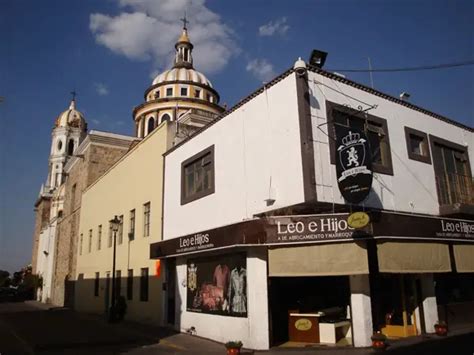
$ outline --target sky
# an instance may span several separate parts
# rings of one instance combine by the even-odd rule
[[[174,45],[181,31],[183,13],[187,13],[189,35],[195,47],[193,54],[196,68],[207,76],[221,96],[221,104],[232,106],[266,82],[291,67],[298,57],[308,60],[312,48],[329,52],[324,69],[335,70],[360,83],[370,85],[369,73],[343,73],[348,69],[368,69],[368,56],[373,68],[400,68],[460,62],[474,59],[474,2],[470,0],[252,0],[229,1],[209,0],[0,0],[0,95],[3,99],[0,104],[0,269],[13,271],[30,263],[34,221],[34,205],[41,185],[46,180],[52,127],[57,116],[68,107],[73,89],[77,92],[77,108],[84,114],[90,129],[133,135],[132,109],[144,101],[143,95],[155,75],[169,67],[174,53]],[[468,125],[474,127],[474,65],[449,69],[373,74],[374,88],[397,97],[403,90],[411,94],[410,102]]]

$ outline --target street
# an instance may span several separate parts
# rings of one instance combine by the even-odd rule
[[[79,313],[66,309],[51,308],[37,302],[19,302],[17,303],[0,303],[0,355],[44,354],[59,355],[100,354],[119,354],[140,355],[163,354],[225,354],[225,347],[221,344],[186,334],[180,334],[161,327],[149,326],[131,322],[124,322],[116,324],[109,324],[101,317]],[[465,330],[444,338],[433,336],[424,336],[414,337],[391,343],[385,353],[392,355],[430,354],[472,355],[474,351],[474,334],[471,328],[470,332]],[[351,355],[374,354],[374,350],[367,348],[339,348],[318,346],[296,349],[273,348],[269,351],[242,350],[242,354],[260,353],[265,354],[294,354],[303,355],[308,354]]]

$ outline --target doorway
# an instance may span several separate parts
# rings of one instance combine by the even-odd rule
[[[106,274],[105,295],[104,302],[105,312],[103,313],[108,314],[109,310],[110,298],[110,272],[107,272]]]
[[[167,315],[167,323],[174,326],[176,321],[175,317],[176,309],[176,260],[177,259],[174,258],[166,260],[166,293]]]
[[[418,335],[417,324],[417,316],[416,309],[420,307],[420,314],[423,314],[421,301],[419,302],[420,297],[415,277],[401,274],[397,275],[379,274],[379,284],[381,292],[379,300],[380,304],[380,311],[383,318],[381,323],[383,324],[381,328],[382,333],[391,338],[398,338]]]
[[[344,346],[352,345],[352,330],[350,304],[350,293],[349,278],[345,276],[317,276],[313,277],[269,277],[270,339],[272,346],[304,346],[304,343],[323,343]]]

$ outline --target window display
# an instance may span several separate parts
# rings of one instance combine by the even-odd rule
[[[187,311],[242,317],[247,317],[247,299],[246,258],[245,253],[236,253],[204,258],[188,259],[187,266]]]

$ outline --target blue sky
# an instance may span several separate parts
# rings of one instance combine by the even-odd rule
[[[471,0],[292,0],[243,0],[239,1],[197,0],[70,0],[18,1],[2,0],[0,16],[0,95],[5,99],[0,105],[1,140],[0,148],[0,269],[15,270],[29,262],[34,220],[33,206],[41,185],[46,179],[52,126],[57,115],[68,107],[71,89],[78,91],[77,106],[85,115],[90,128],[132,135],[132,108],[143,101],[144,90],[150,85],[154,74],[168,67],[181,24],[179,20],[186,8],[189,21],[189,34],[195,46],[195,67],[207,75],[221,95],[221,103],[232,105],[248,95],[265,81],[289,68],[299,56],[307,59],[312,49],[317,48],[329,52],[325,69],[367,69],[367,57],[371,58],[373,68],[407,67],[464,61],[474,58],[474,36],[473,32],[474,4]],[[472,126],[474,121],[474,66],[449,69],[401,73],[374,73],[375,88],[396,96],[402,91],[410,92],[413,103]],[[369,75],[365,73],[350,73],[347,78],[369,85]]]

